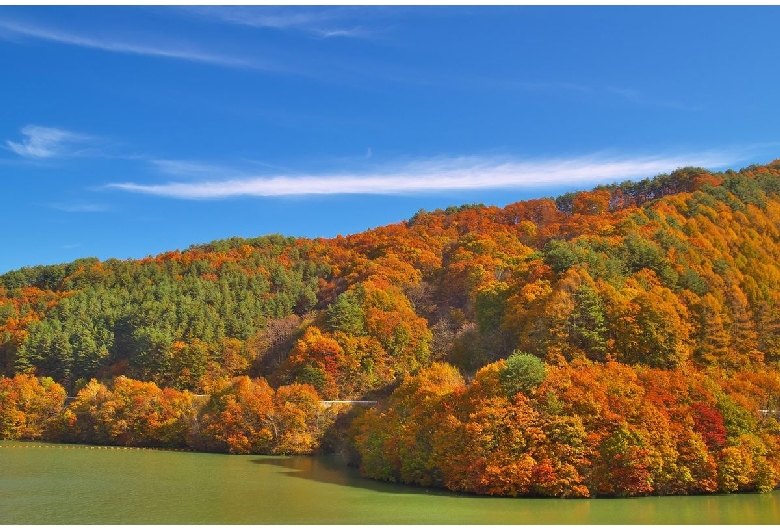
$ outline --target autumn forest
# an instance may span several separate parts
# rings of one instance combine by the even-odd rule
[[[415,214],[409,220],[344,237],[311,239],[271,236],[222,240],[138,260],[84,258],[67,264],[27,267],[0,275],[0,439],[180,448],[227,453],[284,454],[341,453],[367,477],[487,495],[575,497],[658,495],[772,490],[780,486],[780,159],[766,165],[716,173],[690,166],[653,178],[510,204],[504,208],[474,204]],[[371,404],[322,403],[355,400]]]

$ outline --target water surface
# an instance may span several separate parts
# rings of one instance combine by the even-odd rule
[[[706,496],[576,500],[488,498],[366,480],[331,457],[287,457],[241,456],[25,442],[0,441],[0,524],[518,524],[780,524],[780,493]]]

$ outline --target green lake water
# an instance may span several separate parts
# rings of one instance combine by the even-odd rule
[[[0,524],[468,524],[780,524],[780,493],[706,496],[576,500],[488,498],[377,482],[363,478],[331,457],[286,457],[240,456],[23,442],[0,441]]]

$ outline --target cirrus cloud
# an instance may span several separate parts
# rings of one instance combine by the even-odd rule
[[[125,41],[80,35],[72,32],[44,27],[32,24],[0,19],[0,38],[4,33],[79,47],[126,54],[167,58],[234,68],[267,69],[272,70],[280,69],[260,61],[250,61],[240,57],[236,57],[202,51],[191,46],[152,44],[141,40],[133,41]]]
[[[734,163],[745,157],[736,152],[721,151],[672,156],[612,157],[602,155],[525,161],[507,158],[461,157],[420,160],[372,171],[300,175],[271,175],[259,176],[245,175],[222,180],[215,180],[145,184],[129,182],[108,184],[109,188],[125,191],[181,199],[221,199],[244,196],[269,197],[315,195],[358,194],[385,195],[477,190],[515,189],[595,184],[649,177],[685,166],[720,167]],[[225,169],[226,174],[236,174],[235,170]]]
[[[335,37],[368,37],[373,33],[356,23],[360,20],[364,20],[367,14],[366,10],[343,6],[330,7],[312,6],[303,10],[299,7],[293,8],[289,6],[197,6],[185,8],[189,11],[212,20],[258,28],[268,28],[282,30],[297,30],[324,38]]]
[[[90,147],[88,146],[96,139],[90,136],[58,128],[33,125],[28,125],[21,129],[23,137],[21,142],[6,141],[6,147],[24,158],[49,158],[59,156],[68,156],[77,155]]]

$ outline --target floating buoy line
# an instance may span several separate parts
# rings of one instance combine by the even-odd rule
[[[64,444],[52,445],[12,444],[0,444],[0,449],[47,449],[70,450],[107,450],[126,451],[130,450],[145,451],[183,452],[195,452],[195,450],[187,448],[169,448],[147,447],[121,446],[99,446],[77,445],[68,445]]]

